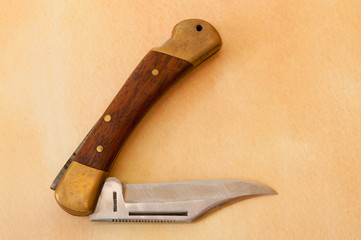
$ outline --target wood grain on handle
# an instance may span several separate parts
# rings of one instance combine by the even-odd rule
[[[184,60],[162,53],[154,51],[150,51],[138,65],[102,116],[96,124],[76,156],[74,160],[85,165],[108,172],[119,150],[126,139],[143,116],[154,102],[183,74],[192,68],[192,64]]]

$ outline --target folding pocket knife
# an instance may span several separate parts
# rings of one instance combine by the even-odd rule
[[[122,184],[117,178],[110,178],[106,179],[117,154],[125,141],[142,117],[156,100],[178,79],[218,51],[222,45],[221,39],[215,28],[207,22],[199,19],[190,19],[178,23],[173,29],[171,38],[161,46],[153,49],[147,54],[135,69],[104,113],[69,159],[52,184],[51,189],[55,190],[55,198],[59,205],[67,212],[74,215],[90,215],[91,221],[145,221],[184,222],[191,221],[201,216],[211,209],[231,201],[239,200],[243,197],[257,195],[276,194],[273,190],[263,185],[255,183],[235,180],[223,180],[141,184]]]

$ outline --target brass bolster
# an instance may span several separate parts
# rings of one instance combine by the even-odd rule
[[[55,196],[56,200],[61,207],[67,212],[71,214],[76,215],[82,216],[91,214],[94,210],[101,188],[107,176],[107,172],[92,168],[74,161],[72,161],[67,170],[57,186],[55,192]]]
[[[154,48],[151,50],[155,51],[160,52],[185,60],[193,64],[194,67],[198,65],[216,52],[220,49],[222,45],[222,41],[216,29],[212,25],[207,22],[203,20],[197,19],[188,19],[190,20],[185,20],[177,24],[173,29],[171,38],[164,44],[160,47]]]

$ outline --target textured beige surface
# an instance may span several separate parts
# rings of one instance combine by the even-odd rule
[[[359,0],[269,1],[0,1],[0,32],[0,239],[361,239],[361,13],[361,4]],[[243,179],[265,184],[277,190],[279,195],[251,199],[228,206],[194,223],[188,224],[92,223],[85,217],[74,217],[62,211],[55,201],[49,186],[55,176],[81,140],[103,112],[136,65],[150,48],[160,45],[169,37],[173,26],[178,22],[188,18],[201,18],[210,22],[219,30],[224,42],[223,49],[210,60],[199,67],[171,89],[149,112],[128,140],[111,173],[126,183],[219,179]]]

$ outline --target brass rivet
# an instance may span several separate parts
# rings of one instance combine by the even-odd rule
[[[153,75],[156,76],[160,73],[159,72],[157,69],[153,69],[152,72]]]
[[[99,153],[103,151],[103,146],[99,145],[98,145],[96,149]]]
[[[105,117],[104,115],[104,121],[109,122],[111,120],[111,116],[110,115],[106,115]]]

